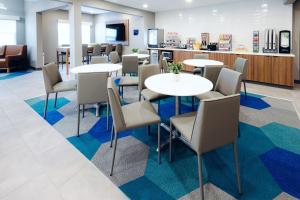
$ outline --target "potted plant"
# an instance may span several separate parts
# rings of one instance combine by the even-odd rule
[[[171,62],[173,63],[168,63],[168,67],[169,71],[175,74],[179,74],[181,72],[182,68],[182,64],[181,63]]]
[[[139,49],[137,48],[133,48],[132,51],[134,54],[138,53]]]

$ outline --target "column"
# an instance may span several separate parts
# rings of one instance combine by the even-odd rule
[[[73,4],[70,5],[69,13],[70,33],[70,68],[82,65],[82,42],[81,23],[81,6],[79,0],[73,0]]]

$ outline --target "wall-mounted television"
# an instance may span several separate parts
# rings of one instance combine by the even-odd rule
[[[128,43],[128,20],[124,20],[122,21],[116,21],[106,22],[106,33],[105,37],[107,42],[115,43],[114,42]]]

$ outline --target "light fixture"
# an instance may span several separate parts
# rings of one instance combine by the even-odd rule
[[[183,17],[183,14],[181,13],[178,14],[179,17]]]
[[[148,4],[143,4],[143,8],[148,8]]]
[[[190,3],[194,0],[184,0],[188,3]]]
[[[267,5],[269,4],[265,3],[261,5],[261,8],[267,8],[269,6]]]
[[[0,9],[3,10],[7,10],[7,7],[2,3],[0,3]]]

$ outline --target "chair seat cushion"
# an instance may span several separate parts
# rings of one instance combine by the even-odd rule
[[[125,122],[127,129],[135,128],[151,124],[158,123],[160,122],[160,118],[158,114],[156,112],[152,105],[149,101],[143,101],[141,102],[137,102],[130,104],[122,106],[122,110],[124,117]]]
[[[53,88],[54,92],[58,92],[71,91],[75,91],[77,88],[77,81],[75,80],[71,80],[69,81],[63,81],[56,84]]]
[[[151,89],[145,89],[141,91],[141,94],[144,98],[145,99],[149,101],[153,101],[161,99],[168,97],[169,96],[158,93],[155,92],[150,90]]]
[[[121,78],[119,84],[119,86],[137,86],[139,81],[139,78],[137,77],[125,76]]]
[[[214,91],[210,91],[210,92],[205,93],[201,95],[196,96],[198,99],[203,100],[208,99],[212,99],[222,97],[224,97],[224,95],[218,92]]]
[[[4,68],[5,66],[6,59],[5,58],[1,58],[0,61],[0,68]]]
[[[170,120],[173,125],[181,134],[187,141],[191,141],[191,140],[193,129],[194,124],[196,116],[196,112],[191,112],[193,113],[189,113],[173,117]]]

